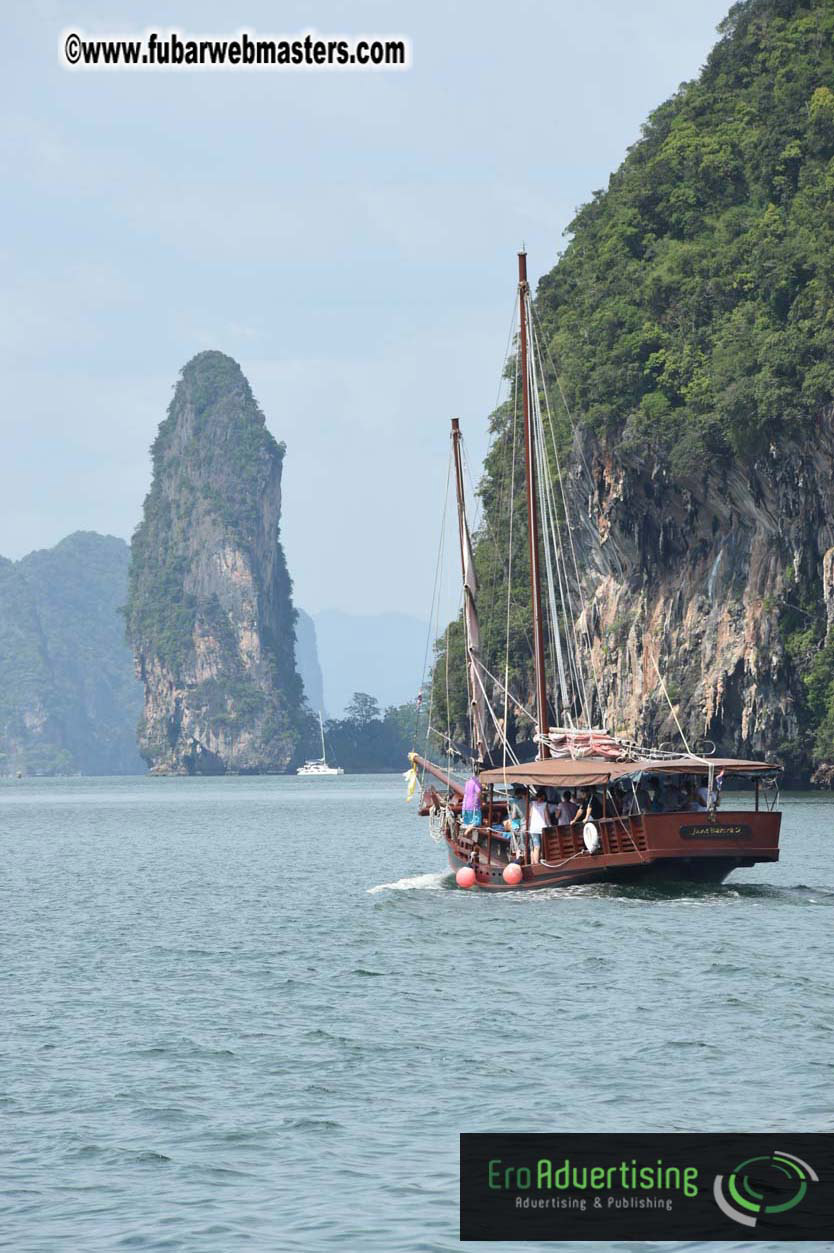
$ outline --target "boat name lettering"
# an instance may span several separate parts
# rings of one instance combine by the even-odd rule
[[[748,838],[752,836],[752,828],[746,824],[704,824],[702,825],[688,825],[680,827],[680,836],[684,839],[731,839]]]

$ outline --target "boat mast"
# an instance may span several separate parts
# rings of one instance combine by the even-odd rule
[[[322,753],[322,761],[325,762],[326,760],[326,756],[325,743],[323,729],[323,720],[321,711],[320,709],[319,716],[321,737]]]
[[[520,251],[518,257],[521,357],[521,364],[528,524],[537,712],[538,731],[540,736],[548,734],[549,726],[541,597],[535,471],[531,407],[529,390],[528,339],[528,312],[529,286],[527,278],[527,256],[525,251]],[[544,742],[538,744],[538,759],[550,757],[550,750]]]
[[[451,423],[451,434],[454,464],[464,602],[464,623],[471,726],[473,745],[479,761],[483,762],[486,755],[486,733],[485,702],[483,692],[480,687],[480,634],[475,599],[477,587],[472,548],[466,517],[463,473],[460,444],[461,436],[458,418],[452,418]]]

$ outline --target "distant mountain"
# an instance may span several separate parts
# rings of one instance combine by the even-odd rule
[[[136,744],[136,728],[142,705],[142,687],[135,677],[120,610],[126,599],[129,550],[123,539],[78,531],[48,550],[35,551],[16,563],[0,557],[0,774],[118,774],[144,771]]]
[[[298,608],[297,613],[295,633],[296,643],[296,667],[302,680],[305,698],[313,712],[321,712],[323,717],[328,716],[324,701],[322,672],[318,655],[316,629],[315,624],[311,616]]]
[[[313,615],[318,645],[318,654],[324,679],[324,698],[331,717],[337,717],[344,712],[354,692],[361,691],[376,697],[382,707],[403,704],[416,696],[422,670],[428,630],[427,624],[418,618],[398,613],[355,615],[336,610],[326,610]]]

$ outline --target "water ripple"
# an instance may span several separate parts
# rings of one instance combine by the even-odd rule
[[[831,799],[800,797],[787,800],[781,863],[738,873],[724,886],[644,888],[598,885],[505,895],[459,891],[424,823],[402,804],[401,779],[343,778],[313,792],[296,779],[50,780],[0,784],[0,896],[4,1165],[0,1210],[4,1236],[17,1253],[159,1248],[204,1253],[335,1249],[406,1253],[460,1249],[457,1237],[457,1134],[462,1130],[633,1130],[647,1124],[667,1130],[823,1129],[829,1121],[834,1023],[830,1011]]]

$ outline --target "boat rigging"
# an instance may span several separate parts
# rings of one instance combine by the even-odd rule
[[[503,682],[487,668],[482,649],[475,556],[466,511],[459,421],[453,418],[451,434],[463,594],[463,620],[472,776],[466,788],[451,773],[452,735],[444,735],[449,759],[445,770],[424,756],[412,753],[411,789],[422,779],[420,813],[430,818],[432,833],[444,842],[460,885],[509,890],[612,879],[627,880],[658,876],[720,881],[735,868],[778,859],[781,815],[776,809],[779,767],[769,763],[699,755],[691,751],[654,658],[659,683],[684,745],[684,752],[639,744],[593,724],[603,713],[601,676],[595,670],[588,606],[582,603],[583,586],[528,282],[526,252],[518,253],[518,370],[520,375],[534,682],[536,761],[520,764],[508,738],[508,704],[528,713],[509,689],[509,617],[511,566],[508,570],[507,633]],[[755,781],[755,810],[719,810],[723,781],[739,775]],[[578,818],[565,822],[567,800],[555,815],[559,788],[583,789]],[[515,474],[515,414],[509,514],[511,564]],[[546,639],[550,651],[554,684],[548,687]],[[492,707],[496,694],[504,702],[503,718]]]

